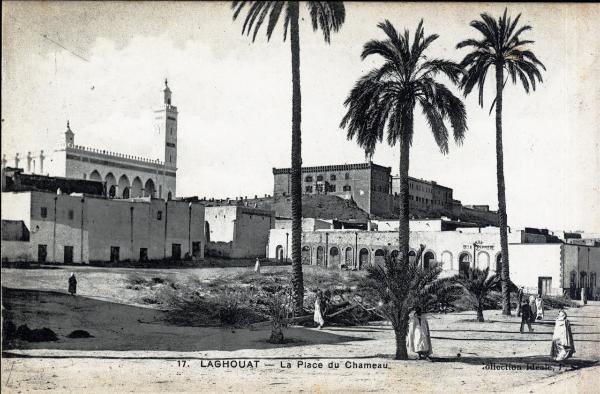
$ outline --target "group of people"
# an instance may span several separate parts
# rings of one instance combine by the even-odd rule
[[[409,350],[417,354],[419,360],[425,359],[429,360],[432,353],[432,347],[429,327],[427,319],[423,314],[421,307],[416,306],[409,316],[409,323],[407,339],[407,343]],[[557,361],[562,361],[572,356],[575,352],[575,348],[570,324],[565,311],[561,309],[555,321],[555,325],[553,334],[550,354],[553,359]],[[531,296],[528,300],[523,300],[523,288],[521,288],[518,295],[519,301],[518,315],[522,317],[520,332],[523,333],[523,327],[526,323],[530,331],[534,331],[531,327],[531,323],[536,320],[542,320],[544,317],[544,304],[542,296],[535,297]],[[317,290],[314,308],[314,321],[320,330],[325,323],[325,317],[330,297],[329,291],[324,292]]]
[[[520,333],[523,333],[524,326],[527,325],[530,332],[534,331],[531,325],[535,320],[544,320],[544,304],[543,299],[539,293],[537,297],[531,295],[528,300],[523,298],[524,296],[524,289],[522,286],[518,291],[518,299],[517,316],[521,316],[521,320]]]

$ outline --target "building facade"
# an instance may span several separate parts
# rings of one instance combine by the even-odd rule
[[[265,257],[269,236],[269,231],[275,226],[275,213],[271,211],[238,205],[223,205],[219,206],[209,206],[205,208],[207,255],[230,258],[244,258]]]
[[[451,209],[453,204],[453,189],[436,183],[435,181],[430,181],[409,177],[409,200],[410,204],[416,207],[424,209]],[[393,176],[391,180],[391,193],[398,196],[400,192],[400,180],[399,176]]]
[[[353,199],[360,208],[369,213],[377,215],[383,215],[390,211],[390,168],[369,162],[367,163],[309,167],[302,167],[302,189],[304,194],[328,194],[347,199]],[[291,168],[273,168],[274,180],[274,197],[291,196]]]
[[[586,287],[590,296],[598,295],[597,274],[600,270],[600,247],[579,246],[561,243],[545,243],[545,239],[536,236],[525,231],[514,231],[509,234],[509,247],[511,274],[511,280],[519,286],[524,286],[528,292],[538,292],[555,295],[568,294],[575,298],[579,296],[582,287]],[[430,221],[422,221],[420,229],[424,230],[425,224],[432,224],[431,230],[424,231],[410,231],[410,258],[414,259],[419,245],[425,246],[420,264],[426,268],[439,263],[443,270],[441,275],[445,277],[467,272],[468,267],[489,268],[492,274],[499,271],[501,262],[501,254],[498,228],[469,228],[452,231],[441,231]],[[386,254],[398,253],[398,231],[363,231],[322,229],[314,231],[304,231],[302,238],[302,264],[315,265],[332,268],[364,269],[367,265],[384,264]],[[272,229],[269,241],[269,258],[283,261],[291,258],[286,243],[286,229]]]
[[[130,199],[109,199],[93,196],[59,194],[44,192],[2,192],[2,221],[7,223],[22,222],[21,228],[26,228],[29,236],[2,233],[2,259],[6,261],[30,261],[64,263],[80,263],[118,261],[177,260],[185,258],[187,253],[191,259],[203,259],[206,242],[204,232],[204,208],[203,204],[180,201],[164,201],[150,198]],[[10,225],[22,234],[26,233],[16,225]]]
[[[24,169],[27,174],[48,174],[58,177],[100,181],[105,183],[106,195],[112,198],[149,197],[168,199],[176,197],[177,149],[177,128],[178,114],[177,107],[172,104],[172,94],[165,79],[165,87],[163,91],[163,103],[155,112],[155,126],[160,142],[164,147],[164,157],[160,159],[151,159],[88,147],[75,144],[75,134],[67,121],[67,129],[64,134],[64,139],[52,153],[48,155],[42,151],[38,153],[28,152],[26,156],[14,155],[10,161],[4,154],[2,161],[2,168],[9,166]]]

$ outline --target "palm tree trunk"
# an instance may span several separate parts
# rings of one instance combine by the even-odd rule
[[[303,313],[303,306],[304,292],[301,256],[302,214],[301,165],[302,165],[301,152],[301,102],[300,79],[300,54],[299,31],[299,2],[289,2],[290,24],[291,59],[292,63],[292,131],[291,166],[291,198],[292,220],[292,277],[294,312],[295,316],[301,316]]]
[[[500,236],[502,267],[501,272],[501,285],[502,297],[503,315],[511,315],[510,306],[509,273],[509,259],[507,229],[507,220],[503,158],[502,133],[503,75],[503,64],[497,63],[495,68],[496,70],[496,86],[497,90],[496,103],[496,147],[497,169],[498,211]]]
[[[408,358],[407,347],[406,340],[408,332],[407,326],[406,324],[404,328],[400,327],[394,329],[396,345],[396,349],[395,360],[407,360]]]
[[[406,128],[400,139],[399,181],[400,185],[400,191],[399,196],[400,200],[399,215],[399,256],[404,265],[408,266],[409,240],[410,233],[409,230],[409,184],[408,180],[409,172],[409,162],[410,146],[407,134],[412,131],[413,123],[412,111],[402,118],[402,122],[405,122]]]
[[[484,322],[483,308],[482,301],[480,300],[478,300],[477,311],[477,320],[480,322]]]

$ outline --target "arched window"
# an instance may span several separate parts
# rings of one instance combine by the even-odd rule
[[[364,248],[360,250],[359,255],[359,267],[357,268],[361,269],[368,265],[369,261],[369,253],[368,249]]]
[[[484,270],[482,269],[490,268],[490,257],[488,253],[484,251],[480,251],[477,255],[477,259],[476,261],[479,269]]]
[[[468,276],[469,270],[471,263],[471,257],[469,253],[468,252],[464,252],[459,255],[459,275],[466,276],[464,277]]]
[[[336,268],[340,266],[340,256],[339,249],[335,246],[330,248],[329,255],[329,259],[328,266],[335,267],[337,267]]]
[[[353,260],[353,250],[351,247],[347,247],[345,251],[345,265],[350,268],[350,267],[354,267]]]
[[[317,177],[317,181],[323,181],[323,175],[318,175]]]
[[[351,186],[349,185],[344,185],[343,187],[343,191],[351,191]]]
[[[348,180],[350,179],[350,174],[349,173],[345,173],[344,177],[347,181]]]
[[[313,177],[311,176],[306,176],[305,178],[305,182],[311,182],[313,181]]]
[[[322,266],[324,263],[324,250],[322,246],[318,246],[317,248],[316,255],[316,263],[318,266]]]
[[[423,268],[427,270],[428,268],[429,270],[434,262],[435,258],[435,257],[434,253],[432,251],[428,251],[424,254],[423,259]]]
[[[336,176],[335,174],[331,174],[330,176],[330,180],[332,181],[336,181]]]
[[[102,179],[101,175],[100,174],[97,170],[94,170],[90,175],[89,179],[92,180],[97,181],[101,181]]]
[[[301,255],[302,257],[302,264],[305,265],[310,265],[311,263],[311,248],[308,246],[303,246]]]

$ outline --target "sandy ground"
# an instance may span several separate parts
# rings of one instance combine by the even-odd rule
[[[599,392],[600,382],[600,304],[591,303],[587,306],[569,311],[577,351],[573,359],[561,364],[553,363],[548,356],[556,311],[547,311],[544,321],[534,324],[534,333],[519,334],[519,318],[502,316],[499,311],[485,311],[486,323],[476,323],[474,313],[436,314],[429,316],[434,354],[433,361],[393,361],[394,332],[384,323],[358,327],[333,327],[319,330],[296,327],[286,330],[286,336],[294,341],[281,347],[266,343],[269,331],[263,330],[181,327],[166,324],[162,319],[162,311],[128,303],[122,294],[124,278],[129,271],[108,272],[104,269],[86,271],[80,280],[91,280],[88,289],[76,298],[67,295],[57,279],[65,275],[52,270],[36,273],[3,269],[4,306],[10,308],[18,324],[25,322],[31,327],[48,326],[58,334],[60,341],[33,344],[20,343],[18,349],[4,350],[2,364],[2,392],[10,393],[49,390],[60,392],[299,392],[395,392],[407,390],[421,392]],[[65,336],[74,329],[87,329],[95,338],[71,340]],[[93,293],[104,287],[97,283],[99,279],[112,281],[112,294]],[[219,271],[199,272],[192,275],[217,275]],[[182,275],[168,269],[170,275]]]

